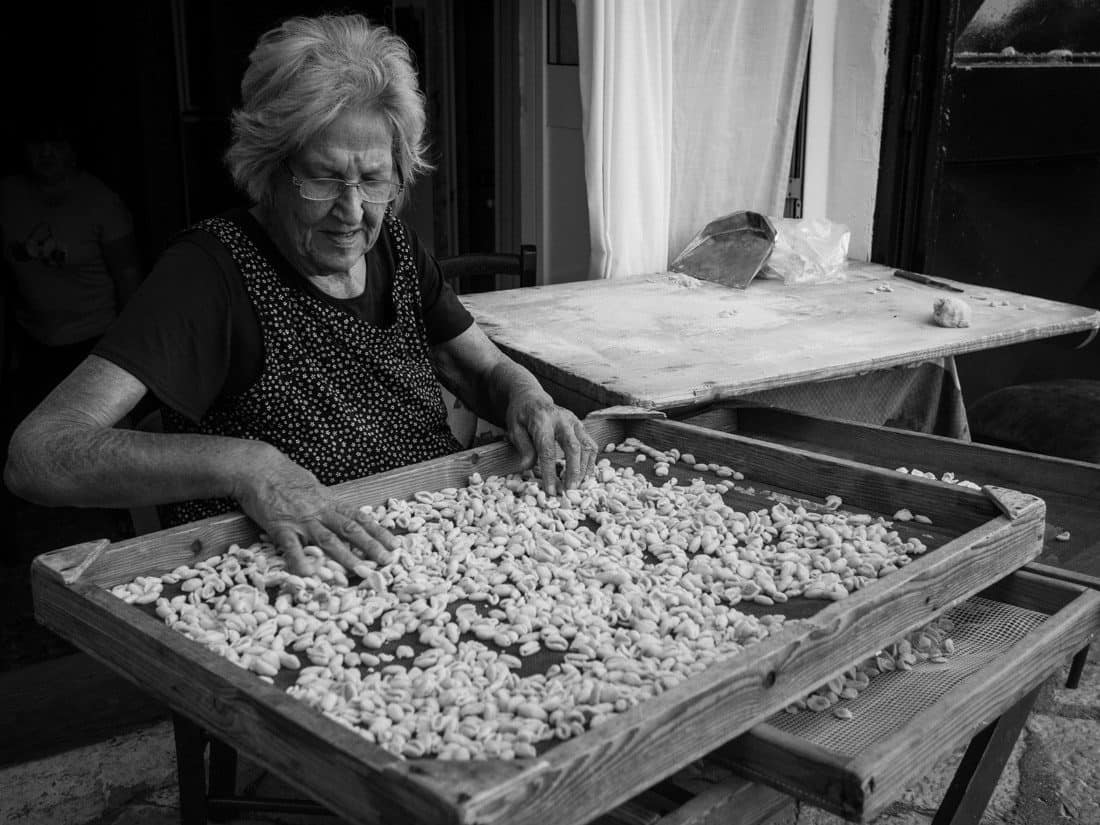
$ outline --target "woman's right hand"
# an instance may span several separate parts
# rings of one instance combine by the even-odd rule
[[[3,479],[11,491],[34,502],[49,505],[122,508],[208,498],[232,496],[286,556],[289,569],[298,574],[309,574],[313,565],[302,548],[314,544],[350,571],[367,559],[385,563],[399,542],[368,515],[343,502],[313,475],[267,443],[253,440],[203,435],[139,432],[114,426],[146,395],[147,388],[137,377],[105,359],[92,354],[25,419],[12,438]]]
[[[273,448],[269,448],[260,461],[247,469],[234,487],[234,496],[245,513],[255,521],[287,559],[288,568],[298,576],[313,573],[312,565],[303,549],[306,545],[315,545],[348,570],[353,571],[365,558],[385,565],[390,559],[390,552],[398,546],[396,538],[367,514],[352,505],[342,502],[310,472]]]

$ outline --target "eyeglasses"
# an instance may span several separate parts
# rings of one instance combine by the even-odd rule
[[[347,187],[355,187],[362,199],[373,204],[384,204],[392,202],[403,189],[403,185],[391,181],[371,180],[355,182],[334,178],[313,178],[299,179],[287,165],[287,169],[291,176],[291,181],[297,188],[301,197],[311,201],[328,201],[337,199]]]

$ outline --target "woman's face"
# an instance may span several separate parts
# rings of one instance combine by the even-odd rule
[[[289,159],[275,190],[273,229],[283,237],[277,239],[294,264],[307,276],[347,275],[376,242],[380,232],[386,205],[365,202],[355,187],[344,187],[334,201],[311,201],[302,197],[290,178],[337,178],[347,182],[374,180],[396,181],[392,152],[392,132],[387,120],[375,110],[362,109],[346,111]]]

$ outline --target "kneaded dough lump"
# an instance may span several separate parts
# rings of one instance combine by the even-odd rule
[[[936,324],[942,327],[970,327],[971,308],[965,301],[952,297],[942,297],[935,299],[933,307],[933,319]]]

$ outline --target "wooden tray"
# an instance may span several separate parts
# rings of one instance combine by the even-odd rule
[[[718,756],[736,772],[857,822],[868,822],[945,757],[966,744],[984,726],[1001,715],[1088,644],[1100,627],[1100,592],[1020,571],[951,612],[974,621],[965,632],[971,639],[968,650],[961,652],[977,669],[964,678],[956,679],[949,663],[883,677],[873,698],[866,693],[845,705],[859,718],[862,713],[868,721],[849,734],[850,723],[821,714],[806,722],[788,722],[783,713],[720,749]],[[914,689],[914,678],[927,679],[919,691]]]
[[[783,444],[891,469],[906,466],[942,475],[951,471],[957,478],[1019,490],[1042,498],[1047,508],[1047,525],[1041,562],[1095,577],[1100,576],[1100,465],[1019,451],[898,429],[804,415],[784,410],[732,404],[714,407],[687,417],[684,422]],[[1066,542],[1056,539],[1065,530],[1071,534]]]
[[[727,493],[727,503],[740,510],[769,506],[769,490],[818,501],[833,493],[844,499],[846,509],[890,516],[902,505],[931,516],[927,554],[842,601],[801,605],[805,617],[751,648],[751,653],[725,660],[578,737],[552,746],[532,760],[463,762],[400,759],[175,632],[138,607],[122,602],[104,589],[143,575],[157,575],[222,551],[229,543],[255,541],[256,528],[241,514],[218,517],[118,543],[87,543],[39,556],[31,567],[37,617],[45,624],[346,820],[422,823],[584,823],[622,803],[771,716],[787,704],[904,633],[923,624],[1031,560],[1041,548],[1045,509],[1041,499],[999,488],[960,489],[853,462],[675,422],[602,420],[587,422],[599,444],[634,436],[660,449],[691,449],[699,459],[727,464],[744,472],[756,492],[746,500]],[[515,470],[519,456],[502,443],[345,484],[336,489],[344,499],[361,505],[462,484],[474,470],[485,476]]]

